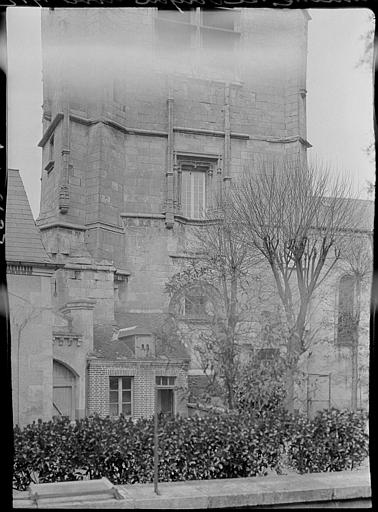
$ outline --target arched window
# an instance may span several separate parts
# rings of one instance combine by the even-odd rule
[[[339,286],[338,307],[337,341],[337,344],[341,346],[351,346],[355,337],[354,305],[355,301],[355,278],[349,275],[345,275],[340,280]]]
[[[212,286],[199,282],[184,287],[184,288],[175,294],[172,298],[170,306],[170,310],[173,314],[186,320],[203,321],[208,321],[212,319],[215,314],[216,291]]]

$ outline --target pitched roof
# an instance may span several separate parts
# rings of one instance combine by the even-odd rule
[[[363,231],[372,231],[373,229],[374,223],[375,205],[374,201],[369,200],[355,199],[354,202],[355,203],[354,207],[356,212],[355,214],[357,218],[356,221],[357,228]]]
[[[40,232],[35,223],[30,206],[19,171],[14,169],[8,169],[8,176],[7,195],[6,218],[5,231],[6,237],[5,241],[6,261],[11,262],[36,263],[42,264],[53,263],[47,254],[42,242]]]
[[[168,315],[152,313],[132,313],[124,312],[117,315],[116,321],[120,327],[121,335],[124,328],[135,327],[135,329],[130,329],[130,335],[139,334],[152,334],[155,336],[156,348],[156,359],[177,359],[188,360],[190,357],[185,347],[176,334],[170,328]],[[101,338],[95,343],[94,352],[98,355],[108,359],[136,359],[126,340],[128,338],[122,337],[111,341]]]

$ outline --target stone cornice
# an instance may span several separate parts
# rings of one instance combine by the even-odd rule
[[[84,231],[87,229],[86,226],[80,224],[76,224],[72,223],[59,221],[47,223],[48,224],[41,224],[41,220],[37,218],[37,223],[38,227],[41,231],[44,230],[60,227],[60,228],[78,230]]]
[[[36,275],[33,269],[42,269],[49,274],[51,274],[56,270],[63,267],[64,264],[52,262],[39,262],[17,261],[12,261],[10,260],[6,262],[8,273],[31,275]],[[23,273],[22,269],[29,269]],[[31,269],[31,271],[28,270]]]
[[[120,214],[121,217],[126,218],[134,218],[153,219],[160,219],[164,220],[165,218],[166,217],[162,214],[158,213],[132,213],[125,212]]]
[[[62,112],[58,112],[55,116],[46,130],[42,137],[42,138],[38,144],[39,147],[43,147],[50,138],[56,127],[60,122],[63,118],[64,116]]]
[[[223,137],[225,136],[225,132],[223,131],[203,129],[198,128],[180,127],[173,127],[173,131],[175,132],[193,134],[204,135],[208,136]],[[250,139],[250,135],[242,133],[231,132],[231,138],[245,139],[246,140]]]
[[[168,132],[155,130],[149,130],[138,128],[128,127],[107,117],[93,118],[87,118],[74,114],[70,114],[70,119],[77,122],[88,126],[100,123],[107,125],[120,131],[126,134],[145,135],[149,136],[168,137]],[[286,143],[299,142],[308,148],[313,146],[308,141],[299,136],[284,137],[262,136],[256,136],[244,133],[231,132],[231,138],[263,141],[273,143]],[[226,132],[219,130],[213,130],[198,128],[173,126],[173,132],[219,137],[224,137]]]
[[[118,233],[124,233],[124,228],[116,225],[109,224],[99,221],[97,222],[92,222],[85,225],[85,229],[87,230],[92,229],[104,229]]]
[[[116,268],[111,264],[106,264],[108,265],[103,264],[89,263],[81,263],[67,262],[64,266],[65,269],[70,270],[75,270],[82,271],[91,270],[100,271],[115,272]]]
[[[92,310],[94,309],[96,304],[96,300],[92,299],[78,299],[80,300],[75,300],[67,302],[61,309],[60,307],[60,312],[64,315],[74,310]]]

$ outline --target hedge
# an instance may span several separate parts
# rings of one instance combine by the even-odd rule
[[[206,417],[188,417],[161,418],[159,424],[159,481],[168,481],[244,477],[267,474],[269,470],[279,470],[284,446],[291,442],[289,450],[290,463],[300,472],[346,469],[359,463],[367,449],[367,436],[363,432],[365,423],[362,415],[358,413],[342,412],[322,413],[313,422],[304,418],[292,417],[282,410],[279,414],[215,413]],[[14,488],[24,491],[37,474],[39,483],[107,477],[114,485],[153,482],[153,419],[130,420],[123,417],[115,419],[94,416],[71,423],[65,419],[34,423],[22,429],[15,427],[14,434],[15,453],[14,462]],[[334,426],[341,421],[342,425],[337,425],[337,437]]]
[[[298,417],[296,430],[293,434],[288,452],[289,464],[300,473],[316,472],[337,471],[352,469],[359,466],[368,455],[368,435],[366,431],[367,417],[366,413],[347,410],[330,409],[319,412],[311,422],[305,417]]]

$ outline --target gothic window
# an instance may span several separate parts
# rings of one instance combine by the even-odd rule
[[[238,13],[238,11],[231,9],[215,9],[201,12],[201,47],[205,50],[214,51],[221,55],[225,53],[229,53],[235,50],[235,46],[240,34],[236,29]]]
[[[355,290],[355,280],[353,276],[344,275],[340,280],[339,289],[337,335],[337,344],[341,346],[349,346],[353,343],[355,326],[354,323],[354,312]]]
[[[191,321],[202,321],[206,322],[212,319],[215,313],[215,299],[213,290],[208,286],[202,283],[197,283],[186,287],[182,290],[172,299],[170,308],[172,312],[183,319]]]
[[[204,218],[211,202],[212,180],[214,170],[215,162],[198,160],[187,158],[178,158],[178,165],[179,169],[178,178],[178,202],[181,207],[182,215],[191,219],[199,219]]]
[[[240,33],[237,28],[240,11],[232,8],[225,8],[206,10],[196,8],[188,11],[180,12],[172,10],[157,10],[155,29],[157,37],[157,45],[162,54],[166,53],[178,55],[176,49],[187,50],[187,61],[182,59],[178,61],[181,67],[186,65],[190,62],[196,67],[201,66],[201,72],[205,72],[209,67],[232,74],[236,71],[232,69],[235,63],[235,54],[236,44],[240,37]],[[225,56],[231,57],[225,63]]]
[[[121,413],[125,416],[132,416],[132,377],[119,377],[113,376],[109,378],[109,412],[110,416],[119,416]]]
[[[192,15],[191,11],[179,12],[176,10],[158,10],[156,21],[156,30],[158,43],[158,47],[163,51],[167,51],[179,48],[181,49],[190,48],[192,45],[192,41],[196,27],[191,22]]]

